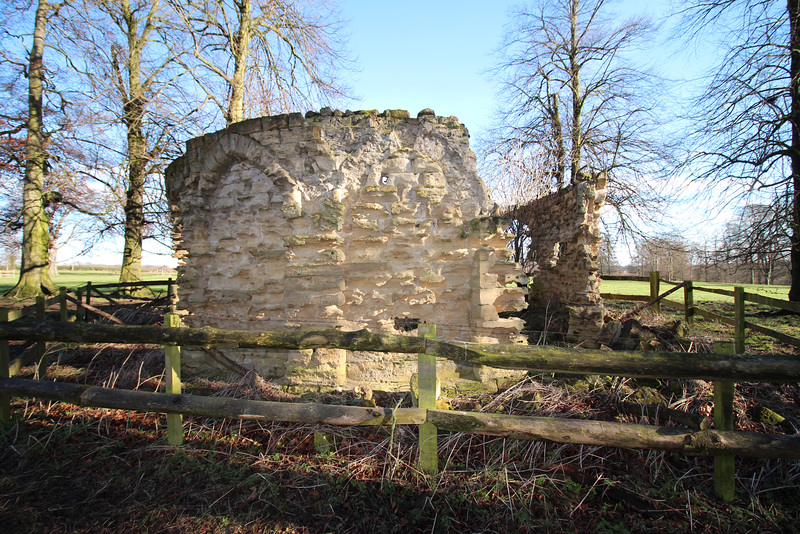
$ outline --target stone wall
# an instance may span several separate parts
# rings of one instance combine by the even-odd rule
[[[179,263],[179,306],[187,326],[270,330],[357,329],[414,335],[417,322],[437,323],[439,337],[456,340],[491,342],[521,342],[522,320],[500,317],[499,313],[524,309],[525,279],[506,246],[508,239],[484,184],[478,175],[466,128],[454,117],[438,117],[429,109],[412,118],[404,111],[341,112],[324,109],[319,113],[294,114],[252,119],[187,142],[186,153],[167,169],[167,191],[176,220],[175,244]],[[275,352],[227,350],[226,355],[285,385],[325,387],[363,385],[385,390],[407,387],[416,367],[416,356],[320,350]],[[483,369],[440,361],[440,373],[452,381],[477,381],[493,374]],[[210,368],[210,360],[201,351],[187,351],[184,360],[189,369]]]
[[[598,228],[600,212],[605,200],[606,179],[603,175],[590,177],[584,175],[581,180],[557,192],[532,202],[530,207],[531,219],[528,223],[532,236],[530,254],[535,263],[535,269],[530,287],[529,302],[532,311],[541,316],[566,316],[568,323],[567,341],[582,342],[584,347],[595,346],[598,334],[602,328],[605,312],[599,290],[598,261],[600,238]]]

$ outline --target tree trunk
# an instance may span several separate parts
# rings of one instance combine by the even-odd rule
[[[571,183],[578,181],[581,164],[581,120],[582,108],[580,84],[580,65],[577,58],[578,48],[578,14],[579,0],[572,0],[570,17],[571,31],[571,47],[569,55],[570,63],[570,84],[572,96],[571,169]]]
[[[122,2],[122,11],[125,21],[128,40],[128,84],[129,90],[127,100],[123,102],[124,122],[127,129],[128,186],[126,193],[124,246],[122,263],[119,282],[124,283],[142,281],[142,252],[145,221],[144,212],[144,190],[148,167],[147,141],[143,131],[143,120],[145,113],[145,97],[141,79],[141,55],[147,40],[149,21],[140,37],[138,27],[139,22],[126,0]]]
[[[226,117],[227,126],[245,119],[244,108],[244,99],[247,67],[252,29],[251,8],[251,0],[241,0],[235,3],[238,11],[239,29],[237,33],[232,36],[232,51],[234,58],[234,70],[230,90],[230,99]]]
[[[57,258],[58,250],[51,238],[51,245],[49,251],[49,273],[52,277],[58,275]]]
[[[47,0],[39,0],[35,16],[33,43],[30,54],[28,74],[29,93],[28,98],[29,109],[27,125],[26,158],[23,194],[23,239],[20,278],[17,285],[7,294],[18,297],[28,297],[57,292],[57,287],[52,280],[49,271],[49,255],[50,249],[49,218],[45,210],[45,196],[43,192],[43,186],[47,162],[46,144],[48,140],[43,128],[43,84],[44,80],[43,55],[47,24],[47,19],[50,6]]]
[[[558,190],[564,189],[565,168],[566,170],[563,130],[560,116],[559,101],[559,93],[552,94],[552,123],[554,139],[556,146],[556,185]]]
[[[790,47],[791,51],[790,72],[791,117],[792,139],[790,150],[791,157],[792,185],[792,210],[790,240],[791,244],[791,285],[788,298],[792,301],[800,301],[800,202],[798,198],[800,191],[800,17],[800,0],[788,0],[788,9],[790,25]]]

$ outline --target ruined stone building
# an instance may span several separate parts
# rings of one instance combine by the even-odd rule
[[[500,315],[526,308],[527,279],[506,246],[509,238],[478,172],[466,128],[454,117],[439,117],[427,109],[414,118],[404,111],[343,112],[327,110],[252,119],[187,142],[186,153],[167,169],[167,190],[176,222],[176,255],[179,259],[179,306],[187,326],[270,330],[357,329],[414,335],[419,322],[436,323],[440,339],[509,343],[524,342],[521,319]],[[231,358],[288,387],[325,387],[367,384],[376,389],[407,388],[416,367],[416,356],[350,352],[342,350],[267,351],[222,350]],[[466,385],[495,376],[485,369],[442,361],[438,369],[444,383]],[[211,362],[202,351],[185,351],[184,365],[190,369],[208,368]]]
[[[587,348],[597,347],[596,339],[603,326],[605,313],[599,289],[600,282],[598,258],[600,241],[599,228],[600,216],[606,193],[605,175],[581,175],[580,180],[553,194],[534,200],[525,211],[531,218],[526,222],[531,231],[530,255],[536,262],[536,270],[531,278],[529,298],[530,312],[538,315],[545,325],[549,316],[562,316],[568,324],[567,341],[580,342]]]

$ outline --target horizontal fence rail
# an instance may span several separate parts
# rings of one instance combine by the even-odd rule
[[[800,435],[746,433],[733,430],[733,381],[800,382],[800,360],[793,356],[732,354],[733,344],[719,344],[712,355],[662,352],[624,352],[536,346],[470,343],[435,339],[435,326],[425,324],[418,337],[356,331],[322,330],[302,332],[280,332],[182,328],[175,313],[164,316],[165,327],[104,325],[41,321],[36,323],[0,322],[0,417],[8,421],[9,396],[33,396],[86,406],[166,413],[168,442],[173,445],[183,444],[182,415],[192,415],[227,418],[355,425],[420,425],[420,468],[427,473],[437,473],[436,431],[445,430],[522,439],[715,455],[714,485],[716,494],[727,501],[733,498],[734,470],[733,455],[790,458],[800,458]],[[435,357],[506,369],[636,377],[714,380],[715,428],[693,429],[624,423],[438,410],[428,401],[435,398],[436,372]],[[236,348],[289,349],[337,348],[350,350],[419,354],[419,409],[395,409],[324,405],[311,403],[283,403],[185,395],[181,393],[180,370],[180,346]],[[35,341],[39,347],[48,342],[153,344],[165,346],[166,393],[153,393],[9,378],[9,340]],[[43,377],[43,358],[39,359],[39,378]]]
[[[298,349],[328,348],[395,353],[424,353],[456,361],[525,371],[608,375],[641,378],[663,378],[781,382],[800,381],[800,359],[790,355],[764,355],[662,352],[616,351],[505,344],[483,344],[374,333],[364,330],[345,332],[337,330],[321,330],[302,332],[276,332],[233,330],[205,328],[172,328],[153,326],[127,326],[43,322],[39,323],[0,323],[0,339],[50,342],[164,344],[200,347],[219,345],[228,348]]]
[[[750,292],[746,292],[740,287],[735,287],[733,291],[694,285],[692,281],[677,282],[660,279],[660,273],[654,270],[649,278],[617,276],[602,277],[606,280],[650,281],[650,296],[640,295],[629,295],[613,293],[600,293],[603,299],[647,303],[642,307],[652,306],[655,311],[659,311],[662,304],[684,311],[687,323],[691,325],[696,315],[732,326],[736,329],[737,352],[744,352],[745,333],[747,329],[766,335],[786,344],[800,346],[800,338],[747,321],[744,314],[744,303],[749,302],[769,306],[800,314],[800,303],[773,298]],[[731,318],[699,307],[694,304],[694,295],[696,291],[732,297],[737,317]],[[683,302],[665,298],[678,289],[681,285],[685,286]],[[662,294],[659,289],[661,282],[675,286]]]
[[[590,445],[647,449],[707,455],[723,452],[748,456],[778,458],[800,458],[800,436],[712,430],[695,430],[618,422],[574,420],[548,417],[521,416],[415,408],[371,408],[313,403],[290,403],[132,391],[12,378],[0,380],[0,394],[61,401],[80,406],[259,421],[280,421],[353,426],[392,425],[396,424],[417,425],[432,423],[437,429],[519,439]]]

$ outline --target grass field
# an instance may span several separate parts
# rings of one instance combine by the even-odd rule
[[[100,284],[117,283],[119,280],[119,271],[100,270],[94,271],[82,270],[72,271],[62,270],[58,275],[54,277],[54,282],[58,285],[73,289],[83,286],[90,281],[94,284]],[[161,272],[143,272],[143,279],[146,281],[157,280],[165,280],[169,278],[175,279],[177,274],[173,271],[168,272],[163,271]],[[0,294],[14,287],[18,280],[18,274],[12,277],[6,277],[0,278]]]
[[[614,280],[609,280],[601,282],[600,291],[604,293],[646,296],[650,294],[649,282],[642,281]],[[717,283],[694,282],[694,302],[707,301],[713,302],[720,301],[733,303],[732,297],[699,291],[703,287],[733,291],[734,284]],[[770,286],[749,284],[735,284],[744,288],[745,292],[758,293],[773,298],[787,300],[789,286],[777,285]],[[675,286],[662,282],[659,289],[663,293]],[[682,300],[682,290],[666,298],[677,300]]]

